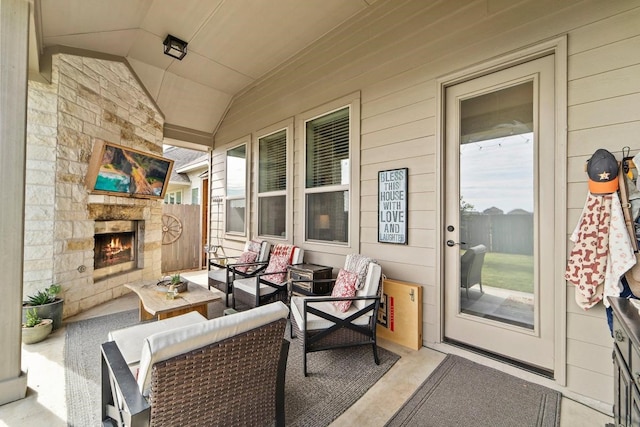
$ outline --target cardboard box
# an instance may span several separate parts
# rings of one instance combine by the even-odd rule
[[[390,279],[384,279],[383,286],[383,293],[378,315],[377,336],[415,350],[422,348],[422,286],[406,282]]]

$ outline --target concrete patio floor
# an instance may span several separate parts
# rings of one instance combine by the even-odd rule
[[[64,360],[65,328],[64,326],[40,343],[23,346],[22,361],[23,370],[28,370],[28,382],[29,390],[25,399],[0,406],[0,426],[9,426],[14,427],[44,425],[51,427],[61,427],[66,426],[67,403],[65,397],[65,381]],[[423,347],[418,351],[410,350],[387,341],[379,340],[381,346],[401,355],[401,359],[392,367],[390,371],[355,404],[330,425],[332,426],[383,426],[436,367],[445,356],[443,353]],[[612,421],[611,417],[572,400],[562,397],[560,427],[580,426],[584,427],[597,426],[601,427]],[[138,300],[135,294],[128,294],[124,296],[91,309],[65,321],[75,321],[138,308]],[[206,272],[185,273],[191,280],[206,286]],[[480,356],[464,354],[477,361],[483,362]],[[501,370],[509,371],[508,366]]]

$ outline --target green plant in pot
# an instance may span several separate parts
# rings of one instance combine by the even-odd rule
[[[38,314],[35,308],[31,308],[26,311],[26,320],[22,325],[22,340],[24,344],[30,344],[39,342],[45,339],[51,332],[53,328],[53,319],[42,319]]]
[[[27,314],[29,310],[34,309],[39,317],[45,319],[51,319],[53,322],[53,330],[57,329],[62,325],[63,303],[63,299],[58,296],[62,290],[60,285],[56,284],[52,284],[52,285],[31,295],[27,296],[27,300],[23,302],[22,322],[26,324],[27,318]]]
[[[178,285],[180,284],[182,280],[179,274],[176,274],[171,277],[171,284],[174,285]]]
[[[178,272],[178,274],[174,274],[170,276],[165,276],[157,283],[158,289],[162,292],[167,292],[171,286],[179,293],[188,291],[187,281],[182,278]]]
[[[173,285],[177,292],[185,292],[187,289],[187,282],[182,279],[180,275],[181,274],[175,274],[171,276],[171,279],[170,284]]]

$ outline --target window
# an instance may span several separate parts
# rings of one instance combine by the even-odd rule
[[[286,194],[287,188],[287,130],[284,129],[258,139],[258,235],[286,238],[287,200]]]
[[[199,188],[195,188],[191,189],[191,204],[194,205],[199,205]]]
[[[227,151],[226,158],[226,217],[225,228],[226,232],[244,235],[246,228],[246,175],[247,151],[246,144],[243,144]]]
[[[330,113],[305,122],[305,142],[306,146],[305,167],[305,220],[306,240],[340,243],[349,243],[350,176],[350,107],[345,107]]]
[[[181,204],[182,202],[182,191],[181,190],[177,191],[167,192],[165,195],[164,203],[167,204]]]

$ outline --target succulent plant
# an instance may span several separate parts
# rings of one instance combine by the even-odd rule
[[[38,291],[34,294],[27,297],[27,303],[32,306],[42,305],[54,302],[58,293],[61,291],[61,285],[54,284],[43,290]]]
[[[26,312],[26,322],[23,326],[30,328],[35,326],[39,324],[42,320],[35,309],[31,309]]]

